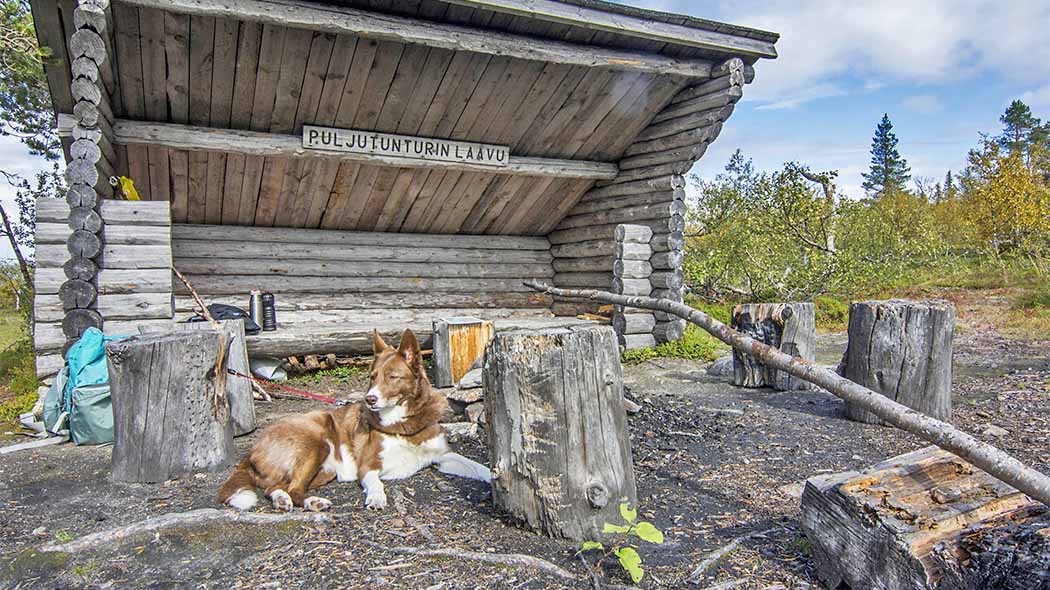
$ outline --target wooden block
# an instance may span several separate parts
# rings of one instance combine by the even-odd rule
[[[933,446],[895,457],[859,472],[849,472],[813,477],[806,482],[802,498],[801,519],[804,532],[812,546],[817,575],[827,588],[851,587],[878,590],[969,590],[980,588],[1028,589],[1049,587],[1050,573],[1033,565],[1050,560],[1050,543],[1020,543],[1015,535],[1028,528],[1033,540],[1050,533],[1050,518],[1045,507],[952,454]],[[974,549],[987,536],[998,536],[1006,559],[996,559],[994,554],[979,555]]]
[[[494,326],[492,322],[473,317],[436,318],[433,322],[433,369],[434,385],[438,387],[448,387],[457,383],[469,370],[472,364],[484,354],[485,348],[494,336]]]
[[[221,337],[214,330],[141,335],[106,343],[114,415],[113,480],[129,482],[159,482],[189,474],[226,468],[234,459],[233,424],[225,398],[215,401],[216,379],[226,379],[226,363],[218,377],[215,370]]]
[[[731,327],[786,353],[812,362],[815,357],[815,307],[813,303],[759,304],[741,304],[733,308]],[[738,386],[754,388],[767,386],[780,390],[804,389],[810,387],[805,381],[760,364],[751,357],[733,349],[734,383]]]
[[[841,370],[843,376],[920,412],[943,421],[951,421],[952,344],[955,320],[955,308],[949,301],[918,301],[892,300],[884,301],[855,302],[850,305],[848,336],[849,341]],[[883,423],[872,414],[847,403],[846,414],[849,418],[866,423]]]
[[[619,522],[618,504],[623,500],[634,506],[637,495],[623,400],[623,386],[620,353],[613,330],[608,325],[567,329],[499,332],[486,353],[484,366],[485,412],[488,424],[494,506],[547,536],[577,540],[599,539],[605,522]]]

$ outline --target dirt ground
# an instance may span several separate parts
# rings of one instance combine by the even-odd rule
[[[388,483],[388,494],[399,499],[384,512],[367,512],[357,484],[331,485],[323,491],[334,503],[329,524],[220,524],[135,536],[97,549],[67,553],[40,553],[36,548],[168,513],[215,507],[214,493],[226,473],[207,474],[151,486],[109,482],[110,448],[61,446],[0,456],[0,588],[332,588],[354,586],[440,590],[484,588],[590,588],[573,544],[538,537],[494,512],[487,486],[428,470],[408,480]],[[924,445],[919,439],[893,429],[845,421],[840,400],[820,391],[782,392],[738,389],[707,373],[705,364],[664,358],[624,369],[628,395],[644,406],[630,421],[641,516],[666,532],[664,545],[643,545],[644,588],[703,588],[738,580],[734,588],[776,590],[818,588],[806,540],[798,527],[801,483],[809,476],[863,467]],[[997,303],[979,301],[962,307],[954,354],[954,421],[960,427],[1002,447],[1041,471],[1050,472],[1050,343],[1004,339],[984,319]],[[434,558],[395,554],[361,540],[387,547],[438,547],[493,553],[519,553],[542,557],[581,577],[577,583],[525,568],[486,564],[454,557]],[[689,583],[686,578],[708,553],[747,533],[755,533],[706,576]],[[315,406],[303,401],[280,400],[258,406],[263,423]],[[836,364],[846,341],[843,334],[821,335],[818,363]],[[462,454],[488,462],[482,442],[467,440],[453,444]],[[360,394],[358,379],[318,384],[318,388]],[[626,584],[626,579],[610,566],[605,583]],[[1009,432],[1000,438],[982,434],[990,423]],[[254,437],[238,438],[238,449],[245,450]]]

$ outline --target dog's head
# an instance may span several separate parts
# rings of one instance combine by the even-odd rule
[[[402,336],[400,344],[396,349],[386,343],[376,329],[373,333],[374,359],[371,367],[370,386],[364,401],[371,411],[379,411],[399,405],[418,395],[424,375],[420,346],[413,332],[407,328]]]

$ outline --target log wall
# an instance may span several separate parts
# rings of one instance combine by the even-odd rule
[[[90,300],[91,310],[98,314],[98,327],[108,334],[133,334],[138,332],[138,327],[170,322],[174,311],[171,281],[170,210],[168,202],[136,202],[107,199],[99,203],[97,212],[102,228],[95,236],[99,244],[99,254],[87,261],[70,256],[68,244],[73,233],[69,221],[73,210],[65,200],[47,199],[37,203],[34,333],[38,376],[42,378],[54,374],[62,365],[61,355],[68,339],[62,327],[68,313],[63,297],[83,306]],[[90,280],[92,288],[81,292],[65,286],[72,281],[86,281]]]
[[[553,281],[556,286],[570,288],[609,288],[613,280],[613,269],[609,262],[616,249],[614,228],[623,223],[648,226],[653,232],[650,257],[652,296],[681,301],[685,290],[682,269],[685,222],[685,175],[717,136],[742,95],[743,87],[754,73],[735,57],[713,69],[711,78],[681,89],[636,137],[619,162],[620,174],[613,180],[597,182],[557,225],[549,235],[556,274]],[[684,331],[684,321],[658,312],[652,333],[657,343],[680,338]],[[557,313],[578,313],[579,306],[555,307]]]

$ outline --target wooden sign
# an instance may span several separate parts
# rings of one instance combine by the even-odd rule
[[[487,144],[381,133],[376,132],[311,126],[307,125],[303,129],[302,144],[304,149],[372,154],[441,161],[460,162],[497,167],[506,167],[509,160],[509,147]]]

